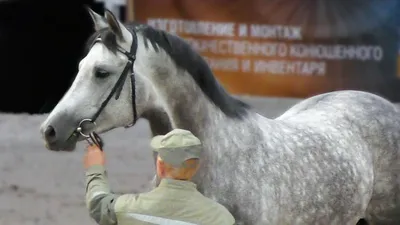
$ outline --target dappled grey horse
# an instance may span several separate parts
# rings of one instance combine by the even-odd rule
[[[190,130],[201,139],[204,145],[204,158],[200,169],[194,180],[202,193],[226,206],[235,217],[239,224],[256,225],[276,225],[289,224],[354,225],[362,218],[375,225],[388,224],[400,224],[399,180],[400,128],[400,111],[390,102],[376,95],[358,91],[341,91],[322,94],[307,99],[297,104],[276,119],[268,119],[258,114],[247,105],[231,96],[223,89],[202,57],[182,39],[176,36],[140,23],[122,24],[107,10],[104,18],[89,9],[96,31],[89,40],[87,54],[79,64],[79,71],[71,87],[40,127],[48,149],[55,150],[73,150],[77,141],[85,139],[77,131],[78,126],[87,133],[93,131],[100,133],[135,123],[138,118],[149,112],[165,112],[172,127]],[[85,119],[90,122],[86,124],[79,123]]]

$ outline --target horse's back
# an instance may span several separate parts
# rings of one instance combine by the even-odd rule
[[[279,120],[285,120],[292,117],[297,117],[302,114],[307,115],[312,115],[307,111],[314,111],[330,113],[346,113],[353,115],[356,113],[360,113],[360,110],[370,114],[373,113],[378,113],[383,111],[400,115],[400,107],[396,107],[393,103],[377,95],[367,92],[350,90],[348,91],[337,91],[325,93],[313,96],[297,103],[290,108],[276,119]]]
[[[295,105],[276,119],[293,123],[310,125],[312,127],[320,127],[322,131],[325,128],[332,127],[336,128],[338,132],[343,132],[344,138],[348,138],[349,147],[354,146],[361,140],[360,146],[366,143],[367,150],[372,156],[373,160],[374,182],[373,193],[365,216],[374,224],[400,224],[400,184],[398,177],[400,170],[400,108],[387,100],[379,96],[370,93],[358,91],[336,91],[315,96],[307,99]]]

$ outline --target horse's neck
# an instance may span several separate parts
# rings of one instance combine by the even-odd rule
[[[147,111],[143,113],[142,117],[148,120],[149,122],[150,128],[153,136],[159,135],[163,135],[167,133],[172,130],[172,125],[169,118],[167,113],[164,111],[160,109],[153,109]]]
[[[167,86],[165,83],[158,86],[166,106],[166,110],[168,113],[173,127],[189,130],[200,138],[210,132],[216,123],[226,118],[226,116],[210,101],[206,97],[188,74],[175,74],[170,79],[176,79],[170,81]]]
[[[179,68],[165,51],[161,47],[155,50],[153,45],[145,44],[147,41],[139,32],[138,39],[137,61],[139,62],[135,67],[139,74],[145,74],[150,79],[153,86],[156,90],[156,94],[161,106],[167,113],[173,128],[179,128],[189,130],[196,135],[200,137],[207,135],[221,120],[227,119],[226,115],[216,106],[209,100],[196,83],[190,74],[183,68]],[[199,65],[192,65],[195,67]]]

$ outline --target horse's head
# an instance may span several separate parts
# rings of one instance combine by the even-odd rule
[[[82,123],[81,130],[84,134],[94,131],[100,133],[119,127],[123,127],[134,123],[136,118],[142,116],[155,100],[150,92],[152,89],[147,79],[139,74],[132,76],[133,82],[131,82],[132,65],[129,61],[134,63],[137,44],[136,39],[128,29],[109,11],[105,11],[105,18],[90,9],[88,10],[94,23],[95,31],[88,43],[88,52],[79,64],[79,71],[72,85],[41,126],[40,130],[49,150],[74,150],[77,142],[85,138],[77,132],[77,128],[84,119],[90,119]],[[87,121],[95,119],[95,124]],[[112,91],[112,96],[108,101],[107,99]]]

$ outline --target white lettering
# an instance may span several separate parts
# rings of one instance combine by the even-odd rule
[[[248,29],[246,24],[240,24],[239,27],[238,36],[243,37],[247,37],[248,33]]]
[[[177,19],[171,19],[151,18],[147,19],[147,24],[156,28],[160,29],[165,30],[172,33],[178,33],[181,35],[202,35],[206,36],[227,37],[235,37],[235,24],[233,23],[207,22],[209,21],[193,21]]]
[[[233,72],[238,72],[239,70],[239,60],[236,58],[222,58],[208,57],[204,57],[211,69],[220,71]]]
[[[315,75],[320,76],[325,75],[326,70],[326,66],[325,62],[318,62],[310,61],[312,62],[292,61],[288,61],[272,60],[268,61],[260,60],[254,60],[254,73],[268,73],[272,74],[291,75],[301,75],[310,76]]]
[[[301,28],[299,27],[290,26],[272,25],[260,25],[252,24],[250,30],[250,36],[252,37],[265,38],[282,39],[282,38],[290,40],[300,40],[302,39]]]
[[[187,41],[198,51],[202,53],[226,54],[233,55],[239,55],[244,56],[248,55],[261,56],[276,56],[278,49],[278,43],[258,42],[243,41],[227,40],[202,40],[191,38],[186,38]],[[287,48],[285,44],[281,44],[285,46],[280,46],[282,52],[279,54],[286,54]]]
[[[312,45],[298,44],[290,45],[289,55],[292,57],[301,58],[327,59],[332,60],[341,60],[345,59],[366,61],[367,60],[380,61],[383,56],[383,49],[379,46],[355,46],[333,45]]]
[[[238,24],[227,22],[197,21],[178,19],[149,18],[147,22],[150,26],[163,30],[178,34],[185,38],[188,43],[204,57],[212,69],[220,71],[263,74],[313,76],[324,76],[327,69],[326,60],[348,60],[371,61],[381,61],[384,56],[383,47],[370,45],[343,45],[339,44],[327,45],[319,44],[285,43],[284,40],[302,40],[302,27],[278,25],[249,24],[241,23]],[[204,36],[213,37],[215,38],[204,38]],[[255,38],[253,40],[246,38]],[[273,39],[268,41],[264,39]],[[212,54],[211,58],[208,54]]]
[[[244,72],[251,72],[251,61],[249,60],[242,60],[241,63],[241,71]]]

